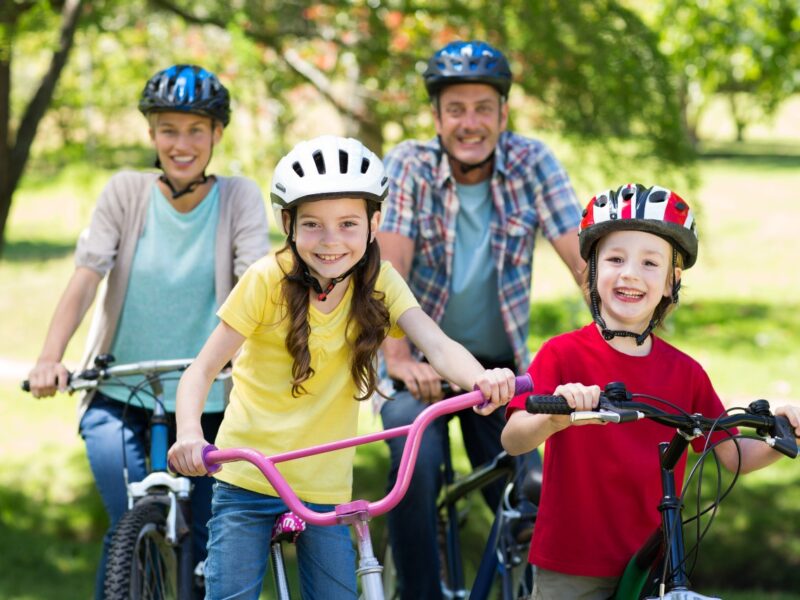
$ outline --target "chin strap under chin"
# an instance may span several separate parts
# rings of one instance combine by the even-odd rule
[[[204,172],[201,178],[190,183],[182,190],[178,191],[164,173],[158,178],[172,191],[172,199],[175,200],[184,195],[193,192],[198,186],[208,182],[208,177]]]

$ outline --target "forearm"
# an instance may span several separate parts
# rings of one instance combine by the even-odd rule
[[[176,436],[178,440],[196,437],[203,437],[201,422],[201,417],[210,388],[216,374],[205,373],[198,364],[194,362],[185,372],[181,378],[177,389],[176,404]]]
[[[38,361],[60,362],[72,337],[84,318],[95,297],[97,288],[101,279],[100,275],[86,267],[79,267],[72,276],[55,310]]]
[[[520,455],[531,451],[539,447],[552,435],[562,429],[550,415],[533,415],[520,410],[513,413],[503,431],[501,437],[503,448],[511,455]]]
[[[445,379],[454,383],[464,390],[471,390],[477,379],[486,369],[460,344],[448,338],[443,338],[440,343],[435,345],[426,353],[426,357],[433,368]]]
[[[741,453],[741,464],[733,440],[726,441],[718,446],[717,453],[724,467],[729,471],[734,472],[739,466],[739,472],[745,474],[765,467],[775,462],[784,455],[766,445],[763,441],[752,439],[739,439],[738,442]]]

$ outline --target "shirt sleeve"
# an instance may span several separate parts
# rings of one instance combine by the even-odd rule
[[[577,198],[570,180],[564,168],[548,148],[543,147],[536,167],[537,177],[541,185],[540,191],[537,195],[535,205],[538,214],[543,235],[549,240],[555,239],[579,226],[582,208]]]
[[[400,317],[408,310],[412,308],[418,308],[419,304],[405,281],[387,260],[381,263],[381,271],[378,282],[378,287],[385,295],[384,301],[390,313],[390,328],[388,335],[395,338],[403,337],[404,333],[397,323]]]
[[[694,371],[692,375],[694,398],[692,412],[701,414],[712,419],[723,415],[726,410],[714,388],[709,376],[699,363],[695,363]],[[706,445],[706,439],[702,436],[694,439],[691,443],[693,450],[697,453],[703,452]],[[719,430],[711,434],[711,444],[723,441],[730,437],[727,432]],[[729,431],[734,435],[738,434],[738,429],[734,428]]]
[[[104,187],[93,212],[89,226],[81,232],[78,240],[74,259],[76,267],[87,267],[104,277],[114,266],[121,237],[124,217],[123,204],[120,200],[121,189],[119,185],[119,175],[114,175]]]
[[[238,209],[234,216],[232,239],[232,244],[234,255],[234,277],[240,277],[250,265],[267,254],[269,250],[268,223],[263,197],[257,184],[251,180],[244,178],[235,178],[236,188],[234,193],[238,195]]]
[[[384,201],[381,231],[400,234],[411,239],[416,239],[418,227],[415,216],[415,208],[419,195],[427,185],[418,175],[419,169],[407,145],[402,144],[387,153],[384,161],[386,173],[388,178],[388,191],[386,200]]]
[[[267,259],[262,259],[250,266],[235,286],[217,313],[220,319],[245,337],[250,337],[264,321],[270,286],[265,275],[267,266]]]

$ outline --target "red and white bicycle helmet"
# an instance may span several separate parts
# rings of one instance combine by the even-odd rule
[[[648,188],[639,184],[626,184],[615,190],[607,190],[593,197],[585,208],[579,230],[580,254],[587,261],[598,239],[613,231],[624,230],[637,230],[651,233],[666,239],[683,255],[684,261],[683,269],[688,269],[696,262],[698,251],[698,240],[694,216],[687,202],[675,193],[665,188],[656,186]]]

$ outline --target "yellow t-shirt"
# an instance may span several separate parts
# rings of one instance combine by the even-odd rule
[[[352,298],[352,278],[342,302],[330,313],[325,315],[310,305],[309,318],[311,330],[308,342],[314,376],[302,384],[308,393],[294,398],[291,392],[292,358],[285,346],[288,327],[280,284],[283,275],[274,255],[269,255],[254,263],[245,273],[217,313],[222,320],[246,338],[233,369],[233,389],[215,444],[220,448],[245,447],[256,449],[267,456],[352,437],[356,434],[359,404],[354,398],[359,393],[350,373],[351,349],[345,334]],[[350,448],[277,464],[279,470],[302,500],[329,504],[346,502],[351,499],[354,449]],[[403,337],[397,321],[404,312],[419,305],[403,279],[389,263],[384,260],[375,288],[384,293],[391,320],[390,336]],[[256,492],[276,496],[276,492],[256,467],[246,462],[227,463],[216,475],[217,479]]]

